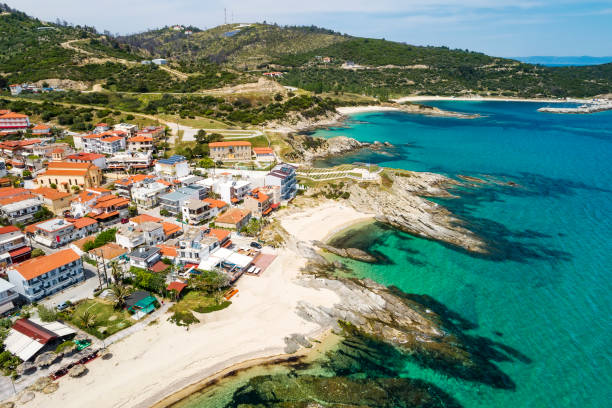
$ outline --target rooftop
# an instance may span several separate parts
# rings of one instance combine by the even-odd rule
[[[140,215],[130,218],[130,221],[136,224],[142,224],[140,223],[150,222],[157,223],[162,221],[162,219],[160,218],[154,217],[150,215],[146,214],[140,214]]]
[[[69,263],[80,259],[80,257],[73,249],[65,249],[48,255],[34,258],[15,265],[11,267],[21,274],[26,280],[30,280]]]
[[[97,221],[91,218],[87,217],[82,217],[84,218],[80,218],[73,220],[70,221],[74,226],[77,229],[85,228],[85,227],[99,223]]]
[[[128,252],[118,244],[110,242],[98,248],[90,250],[88,253],[93,255],[100,256],[106,260],[112,260]]]
[[[32,199],[27,199],[22,201],[16,202],[9,204],[3,205],[2,207],[5,212],[10,212],[37,206],[38,205],[40,205],[40,201],[38,199],[30,198]]]
[[[216,220],[217,223],[236,224],[249,215],[250,211],[242,209],[237,208],[233,208],[219,215]]]
[[[58,218],[55,218],[48,220],[41,223],[37,224],[37,228],[48,232],[52,232],[60,230],[69,227],[73,227],[73,224],[66,221],[66,220]]]
[[[152,256],[157,253],[161,252],[160,248],[156,247],[139,247],[135,249],[129,254],[129,258],[146,259]]]
[[[65,159],[78,160],[87,161],[91,161],[105,157],[103,154],[91,153],[80,152],[75,154],[69,155]]]
[[[182,162],[186,161],[185,157],[180,155],[174,155],[167,159],[162,159],[158,160],[158,163],[170,165],[174,165],[180,162]]]
[[[224,142],[215,142],[209,143],[209,147],[222,147],[241,146],[251,146],[251,143],[247,141],[226,141]]]
[[[36,195],[38,195],[50,200],[55,200],[62,199],[68,197],[70,197],[70,194],[68,193],[58,191],[49,187],[41,187],[39,188],[31,191]]]

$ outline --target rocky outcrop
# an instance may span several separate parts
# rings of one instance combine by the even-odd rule
[[[330,253],[346,258],[354,259],[363,262],[370,263],[374,263],[378,260],[373,256],[364,251],[357,248],[337,248],[333,246],[323,243],[319,241],[314,241],[313,244],[318,247]]]
[[[371,145],[368,143],[363,143],[351,138],[344,136],[339,136],[327,139],[317,138],[302,134],[292,134],[287,136],[285,140],[292,146],[293,150],[288,156],[293,160],[298,160],[306,163],[310,163],[318,158],[345,154]]]
[[[456,217],[444,207],[423,197],[453,197],[446,188],[458,183],[444,176],[432,173],[398,172],[397,174],[387,173],[383,175],[381,184],[361,184],[353,183],[348,188],[350,195],[349,201],[354,208],[365,213],[375,213],[377,220],[414,235],[451,244],[471,252],[484,253],[488,252],[487,244],[464,226],[464,222]]]

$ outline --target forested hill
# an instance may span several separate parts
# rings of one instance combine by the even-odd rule
[[[375,39],[359,38],[316,27],[283,27],[267,24],[230,24],[203,31],[195,27],[172,26],[127,36],[113,37],[108,33],[100,34],[93,27],[43,22],[0,4],[0,87],[7,83],[45,81],[53,78],[73,81],[83,89],[99,84],[111,91],[146,92],[191,92],[254,81],[267,70],[282,71],[281,84],[294,86],[318,93],[327,92],[365,94],[383,99],[411,94],[463,95],[468,94],[532,97],[581,97],[612,93],[612,64],[578,67],[545,67],[463,50],[454,50],[444,47],[426,47]],[[169,66],[142,65],[139,61],[156,57],[167,58]]]

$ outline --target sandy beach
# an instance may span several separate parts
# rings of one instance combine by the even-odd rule
[[[396,111],[400,110],[399,108],[387,106],[379,106],[374,105],[370,106],[361,106],[339,107],[335,109],[341,114],[346,115],[358,113],[372,112],[389,111]]]
[[[239,291],[229,308],[210,314],[196,314],[201,322],[186,330],[167,321],[169,314],[160,317],[157,322],[109,347],[112,356],[109,360],[97,359],[87,365],[89,373],[81,378],[62,377],[59,381],[60,388],[54,393],[47,395],[39,393],[27,406],[32,408],[111,407],[149,407],[174,394],[225,370],[255,363],[265,358],[283,357],[285,346],[284,337],[297,333],[319,338],[328,329],[304,320],[295,313],[296,305],[301,301],[317,306],[331,306],[340,300],[334,291],[308,288],[299,284],[297,276],[307,260],[289,249],[282,249],[275,252],[278,256],[261,277],[243,276],[237,284]],[[352,208],[330,202],[317,207],[280,215],[282,226],[298,240],[320,240],[353,223],[369,219],[371,215],[360,213]]]

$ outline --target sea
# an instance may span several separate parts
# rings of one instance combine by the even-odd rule
[[[399,354],[362,339],[348,339],[335,350],[323,353],[317,364],[264,368],[225,381],[185,401],[181,407],[236,406],[246,403],[261,406],[280,406],[281,402],[303,398],[312,390],[314,400],[321,400],[321,392],[337,388],[312,384],[316,376],[361,381],[359,386],[368,387],[363,381],[388,378],[417,380],[436,396],[428,404],[408,403],[390,392],[380,402],[363,401],[372,406],[553,407],[607,407],[612,402],[612,111],[585,115],[559,115],[536,112],[544,103],[475,101],[440,101],[425,103],[446,110],[481,115],[475,119],[433,117],[396,112],[376,112],[351,115],[345,126],[315,131],[316,137],[348,136],[364,142],[389,142],[393,146],[368,150],[316,162],[321,167],[353,163],[439,173],[462,182],[461,176],[475,177],[483,182],[469,181],[452,191],[456,198],[435,200],[461,218],[467,226],[486,240],[493,250],[489,256],[478,256],[438,242],[415,237],[377,223],[360,224],[331,238],[334,245],[361,248],[375,255],[380,261],[374,265],[330,256],[348,265],[354,276],[371,279],[411,294],[425,295],[458,321],[466,338],[486,351],[490,370],[477,378],[467,378],[451,371],[435,369],[410,356]],[[295,393],[278,393],[278,383]],[[488,380],[489,371],[505,381]]]

